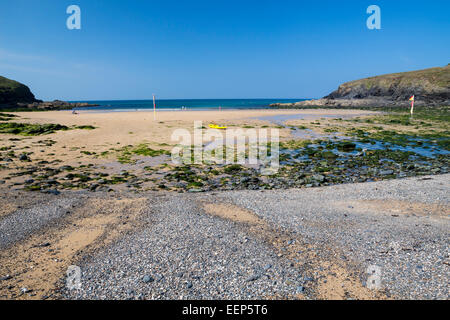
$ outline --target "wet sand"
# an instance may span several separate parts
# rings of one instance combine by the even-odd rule
[[[52,134],[43,136],[25,137],[0,134],[1,145],[13,145],[18,148],[27,147],[28,152],[32,152],[48,161],[59,159],[70,165],[82,162],[83,156],[79,150],[92,151],[99,153],[114,148],[142,143],[147,143],[155,149],[169,149],[177,143],[171,140],[171,136],[174,131],[181,128],[193,131],[194,127],[194,121],[203,121],[203,126],[207,127],[211,123],[233,127],[252,126],[256,127],[261,126],[275,127],[278,123],[272,120],[282,117],[289,119],[298,119],[304,116],[307,121],[324,117],[348,117],[374,114],[376,112],[356,110],[237,110],[215,111],[163,111],[157,112],[155,121],[153,112],[103,112],[81,111],[77,116],[68,111],[32,112],[26,112],[14,113],[20,117],[11,121],[44,124],[50,123],[70,126],[95,126],[96,130],[79,130],[59,131]],[[56,142],[50,147],[42,148],[36,143],[46,139],[50,139]],[[292,138],[289,128],[280,131],[281,138]],[[10,138],[20,138],[20,141],[10,141]]]

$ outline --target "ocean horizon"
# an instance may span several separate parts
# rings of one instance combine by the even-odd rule
[[[156,99],[156,109],[166,111],[180,110],[185,107],[188,110],[216,110],[220,108],[225,110],[236,109],[265,109],[270,108],[270,105],[274,103],[292,103],[307,100],[309,99],[295,99],[289,98],[291,99]],[[84,100],[82,101],[71,101],[69,102],[87,103],[99,105],[94,107],[88,107],[76,108],[80,110],[117,111],[135,111],[153,109],[153,100]]]

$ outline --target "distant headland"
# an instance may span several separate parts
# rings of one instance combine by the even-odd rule
[[[321,99],[304,101],[293,103],[280,103],[272,104],[271,107],[280,108],[333,107],[353,108],[364,107],[400,107],[409,105],[408,99],[414,94],[417,106],[426,106],[431,107],[446,106],[450,105],[450,64],[444,67],[440,67],[408,72],[389,74],[348,82],[343,84],[335,91]]]

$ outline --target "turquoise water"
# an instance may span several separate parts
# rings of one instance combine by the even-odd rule
[[[156,100],[156,109],[169,111],[172,110],[179,110],[183,107],[185,107],[189,110],[216,110],[220,107],[223,109],[262,109],[269,108],[269,105],[273,103],[289,103],[303,101],[306,99],[176,99],[174,100]],[[153,100],[115,100],[113,101],[70,101],[73,102],[85,102],[99,105],[98,107],[78,108],[81,110],[85,109],[103,111],[128,111],[153,109]]]

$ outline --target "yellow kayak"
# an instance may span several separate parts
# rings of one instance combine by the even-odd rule
[[[209,127],[213,129],[227,129],[227,127],[223,126],[216,125],[214,124],[210,124]]]

